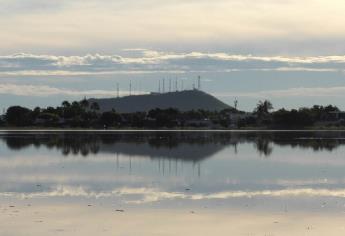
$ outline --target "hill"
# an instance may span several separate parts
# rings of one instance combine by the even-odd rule
[[[196,90],[190,90],[174,92],[164,93],[154,93],[142,95],[135,95],[117,98],[105,98],[97,99],[93,98],[89,99],[89,102],[96,102],[99,104],[101,112],[108,111],[114,109],[118,112],[123,113],[128,113],[142,111],[148,111],[152,109],[158,108],[162,109],[171,108],[176,108],[182,111],[195,110],[200,109],[213,111],[217,111],[225,109],[232,108],[230,106],[224,103],[218,99],[211,95],[202,91],[194,89]]]

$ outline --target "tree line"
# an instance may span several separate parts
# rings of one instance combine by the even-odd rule
[[[250,127],[273,128],[282,128],[309,127],[318,122],[330,123],[338,125],[344,125],[342,120],[335,120],[334,116],[334,112],[340,112],[338,108],[332,105],[324,106],[316,105],[310,108],[304,108],[288,110],[283,108],[273,112],[273,106],[269,100],[260,101],[252,113],[248,113],[231,108],[220,111],[192,110],[190,111],[180,111],[174,108],[162,109],[153,109],[147,112],[123,113],[119,113],[114,110],[101,113],[99,105],[95,102],[90,103],[87,99],[72,102],[64,101],[60,106],[43,108],[37,107],[33,109],[19,106],[10,106],[0,121],[0,125],[4,127],[47,127],[70,128],[186,128],[190,127],[225,128],[243,128]]]

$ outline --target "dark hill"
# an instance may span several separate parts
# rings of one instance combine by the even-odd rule
[[[200,109],[213,111],[217,111],[225,109],[232,108],[230,106],[222,102],[218,99],[211,95],[199,90],[186,90],[186,91],[163,93],[159,94],[157,93],[153,93],[145,95],[136,95],[123,97],[119,98],[115,98],[89,99],[89,102],[96,102],[99,104],[101,112],[108,111],[114,109],[118,112],[123,113],[128,113],[142,111],[148,111],[152,109],[158,108],[162,109],[171,108],[176,108],[182,111],[195,110]]]

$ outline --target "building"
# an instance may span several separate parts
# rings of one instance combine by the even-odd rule
[[[345,120],[345,112],[343,111],[332,111],[334,112],[329,112],[330,118],[332,120],[338,121],[341,120]]]

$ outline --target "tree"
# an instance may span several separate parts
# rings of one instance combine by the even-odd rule
[[[33,121],[31,114],[32,112],[30,109],[19,106],[13,106],[8,108],[5,116],[6,122],[11,125],[20,126],[25,126],[30,125],[34,122]]]
[[[267,100],[263,101],[259,101],[259,103],[258,103],[256,108],[255,108],[254,112],[258,114],[258,115],[269,114],[269,111],[273,109],[273,106],[271,102]]]
[[[62,106],[65,108],[68,108],[72,105],[67,101],[66,100],[62,102]]]
[[[5,123],[4,116],[0,115],[0,127],[5,125]]]
[[[180,114],[179,110],[174,108],[163,109],[155,108],[157,109],[150,110],[148,113],[147,117],[151,118],[155,120],[156,126],[161,127],[173,127],[177,125],[177,119],[179,118]]]
[[[281,109],[273,113],[273,119],[275,124],[279,126],[288,128],[293,127],[302,127],[309,126],[313,125],[314,121],[313,122],[312,114],[309,109],[305,108],[303,109],[298,109],[300,110],[293,109],[290,111],[284,110],[286,109]]]
[[[85,97],[81,102],[80,100],[80,104],[83,109],[85,109],[89,107],[89,102]]]
[[[40,119],[44,121],[44,125],[48,126],[52,126],[56,125],[59,120],[59,116],[58,115],[53,113],[48,113],[49,112],[45,113],[41,113],[38,117]]]
[[[101,117],[100,118],[101,124],[106,126],[108,126],[106,127],[115,125],[118,120],[118,114],[116,112],[112,111],[108,112],[106,112],[102,113]]]
[[[270,110],[274,109],[273,108],[272,104],[270,101],[266,100],[264,101],[259,101],[256,108],[254,109],[254,113],[257,115],[258,119],[258,123],[265,124],[263,125],[267,125],[271,123]]]
[[[32,113],[33,120],[34,119],[35,119],[39,116],[41,112],[41,108],[39,107],[35,107]]]
[[[90,105],[91,110],[96,111],[100,110],[99,104],[96,102],[92,102],[91,107]]]

